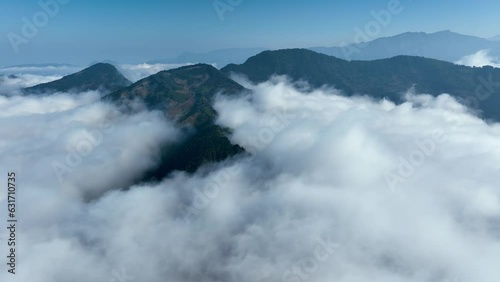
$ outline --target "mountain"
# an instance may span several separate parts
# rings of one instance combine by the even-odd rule
[[[500,42],[493,41],[478,37],[459,34],[449,31],[443,31],[434,33],[414,32],[409,32],[390,37],[379,38],[365,43],[350,44],[343,47],[319,47],[307,48],[313,51],[348,60],[374,60],[378,59],[389,58],[400,55],[408,55],[419,56],[452,62],[455,62],[465,56],[473,54],[481,50],[490,50],[490,54],[496,56],[500,56]],[[363,36],[359,35],[360,39]]]
[[[132,83],[124,77],[113,65],[104,63],[98,63],[87,68],[79,72],[65,76],[58,80],[47,83],[41,84],[24,89],[26,93],[31,94],[53,92],[80,92],[85,91],[100,90],[106,93],[112,92],[128,86]]]
[[[143,101],[149,110],[159,110],[163,112],[180,126],[194,127],[195,131],[181,144],[174,148],[165,148],[160,166],[152,172],[147,178],[160,179],[172,171],[177,170],[192,172],[205,163],[220,161],[243,151],[241,147],[232,144],[226,136],[230,133],[225,129],[215,125],[216,112],[212,106],[214,96],[218,93],[223,93],[227,95],[233,95],[245,91],[244,87],[230,79],[211,65],[199,64],[161,72],[141,80],[124,89],[114,92],[103,98],[118,104],[127,104],[137,98]]]
[[[490,40],[495,41],[500,41],[500,35],[495,36],[488,39]]]
[[[348,61],[329,56],[304,49],[287,49],[289,50],[265,51],[249,59],[243,64],[239,65],[231,64],[220,70],[225,74],[238,73],[247,76],[252,82],[257,83],[268,80],[272,75],[286,75],[294,81],[307,80],[314,88],[326,85],[334,86],[348,95],[365,94],[377,98],[387,98],[396,102],[402,102],[402,94],[412,87],[419,93],[427,93],[435,96],[444,93],[465,99],[472,99],[479,102],[479,97],[488,94],[488,98],[480,101],[479,106],[485,118],[500,120],[500,69],[491,67],[473,68],[454,64],[438,60],[412,56],[397,56],[392,58],[370,61]]]
[[[197,63],[214,64],[218,67],[221,67],[231,63],[235,63],[237,64],[245,62],[248,58],[257,54],[267,49],[263,48],[232,48],[228,49],[217,50],[205,53],[198,53],[186,52],[173,59],[161,60],[156,60],[148,62],[152,64],[159,63],[174,64],[193,63]]]
[[[266,81],[273,75],[286,75],[294,81],[307,80],[313,88],[327,85],[334,86],[348,95],[362,94],[377,98],[385,98],[398,102],[403,101],[402,95],[413,86],[418,93],[428,93],[432,95],[447,93],[456,97],[477,99],[486,94],[490,96],[478,104],[485,118],[500,120],[500,69],[491,67],[473,68],[454,64],[438,60],[412,56],[397,56],[393,58],[369,61],[348,61],[318,53],[305,49],[287,49],[289,50],[265,51],[252,57],[242,64],[231,64],[219,70],[208,64],[198,64],[160,72],[106,95],[102,99],[119,105],[128,105],[137,99],[142,100],[148,109],[161,111],[186,132],[186,139],[176,145],[165,147],[158,157],[160,161],[159,165],[145,175],[144,180],[158,180],[176,170],[189,172],[193,172],[204,164],[221,161],[244,151],[241,147],[231,144],[228,138],[229,130],[214,124],[217,114],[212,106],[215,94],[234,95],[247,91],[244,87],[229,78],[232,73],[241,73],[255,83]],[[89,82],[95,83],[96,78],[116,74],[116,67],[104,64],[98,64],[73,75],[67,76],[59,81],[68,89],[90,87]],[[115,82],[101,79],[99,85]]]
[[[150,110],[160,110],[168,114],[169,118],[183,125],[193,125],[198,126],[213,122],[216,113],[212,108],[212,100],[217,93],[221,91],[228,94],[235,94],[245,90],[242,86],[232,80],[211,65],[203,64],[197,64],[160,72],[156,74],[143,79],[127,87],[110,94],[105,98],[114,101],[122,102],[127,102],[139,97]]]

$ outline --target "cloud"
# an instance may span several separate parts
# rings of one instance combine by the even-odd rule
[[[123,64],[118,66],[121,73],[131,81],[135,82],[146,77],[157,73],[161,71],[166,70],[172,69],[188,65],[192,65],[190,63],[182,64],[153,64],[144,63],[140,64]]]
[[[22,74],[18,74],[16,75],[8,75],[0,76],[0,95],[8,95],[6,96],[16,95],[20,94],[20,90],[23,88],[29,87],[44,83],[50,82],[62,78],[61,76],[44,75]]]
[[[11,96],[13,97],[0,96],[0,118],[14,118],[31,116],[35,120],[38,116],[36,115],[41,115],[41,117],[46,114],[64,112],[85,105],[95,102],[100,98],[101,93],[94,91],[88,91],[90,92],[79,93],[79,95],[74,95],[74,97],[64,93],[56,93],[52,95],[44,96]]]
[[[19,237],[19,281],[119,281],[118,275],[126,277],[125,281],[303,281],[495,281],[500,275],[497,265],[500,258],[500,205],[497,175],[500,169],[500,125],[482,122],[448,94],[436,96],[408,94],[406,102],[400,105],[387,101],[375,101],[366,97],[343,97],[337,90],[325,88],[316,90],[295,87],[281,77],[258,85],[247,85],[254,93],[230,98],[221,95],[214,104],[219,114],[218,124],[231,128],[231,140],[252,152],[218,164],[207,166],[194,175],[177,173],[158,184],[144,184],[118,189],[127,185],[124,179],[148,165],[148,157],[154,156],[156,140],[171,140],[168,125],[161,134],[160,117],[151,112],[124,119],[109,105],[95,104],[30,116],[11,114],[2,120],[0,155],[5,164],[19,164],[19,211],[23,224]],[[104,137],[101,145],[75,171],[79,176],[70,176],[68,185],[60,186],[50,167],[51,161],[64,159],[66,145],[75,145],[79,135],[97,128],[108,119],[116,126],[115,132]],[[85,191],[95,193],[92,201],[86,201],[80,194]],[[0,277],[5,280],[9,277],[3,270]]]
[[[79,71],[83,68],[77,66],[67,65],[50,65],[26,65],[20,66],[0,67],[0,74],[4,74],[8,75],[15,74],[28,74],[46,76],[62,76],[74,73]]]
[[[491,55],[489,50],[481,50],[473,54],[465,56],[455,63],[458,64],[472,67],[476,67],[491,66],[495,67],[500,68],[500,59]]]
[[[181,136],[178,130],[159,112],[142,112],[126,115],[111,105],[99,102],[102,93],[95,91],[76,94],[57,93],[46,96],[0,96],[0,117],[2,121],[0,155],[13,168],[30,171],[25,183],[45,189],[49,187],[62,189],[79,195],[85,198],[92,198],[114,188],[126,188],[130,185],[147,170],[152,168],[158,161],[160,148],[164,144],[177,142]],[[88,178],[95,173],[100,176]],[[134,138],[141,135],[140,139]]]

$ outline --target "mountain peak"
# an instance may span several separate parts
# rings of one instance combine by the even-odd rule
[[[416,32],[407,32],[392,36],[385,37],[381,37],[365,43],[354,43],[339,47],[320,47],[310,48],[311,50],[348,60],[372,60],[386,58],[390,58],[397,55],[412,55],[448,61],[449,62],[455,62],[466,56],[486,49],[491,50],[491,53],[497,55],[500,53],[500,43],[476,36],[460,34],[450,30],[443,30],[434,33]]]
[[[326,61],[330,62],[334,62],[335,66],[342,68],[347,62],[347,61],[325,55],[306,49],[285,49],[281,50],[265,51],[250,58],[243,64],[239,65],[232,64],[220,69],[224,74],[239,73],[246,75],[251,81],[258,82],[263,82],[269,79],[270,75],[274,74],[279,75],[286,74],[284,75],[300,76],[299,72],[309,74],[301,78],[309,81],[313,86],[320,82],[322,78],[325,74],[318,73],[318,70],[322,68]],[[296,68],[299,64],[302,68]]]
[[[216,114],[211,105],[213,97],[220,92],[230,94],[234,94],[245,90],[242,86],[230,79],[217,69],[211,65],[207,64],[196,64],[169,70],[166,70],[145,78],[124,89],[115,92],[107,96],[106,99],[122,103],[127,103],[131,100],[138,98],[142,99],[148,108],[164,111],[170,118],[182,124],[201,125],[208,122],[212,122]]]
[[[127,86],[132,83],[122,75],[115,66],[107,63],[97,63],[81,71],[64,77],[58,80],[47,83],[41,84],[25,89],[25,92],[30,94],[56,92],[73,92],[94,91],[99,90],[105,92],[112,92]]]
[[[169,73],[189,73],[193,74],[198,73],[207,73],[215,74],[219,73],[219,70],[213,66],[209,64],[202,63],[198,63],[198,64],[183,66],[178,68],[167,70],[162,71],[162,72]]]
[[[229,141],[226,130],[215,124],[217,113],[212,106],[214,96],[218,93],[235,94],[245,90],[245,88],[227,77],[212,65],[204,64],[197,64],[164,71],[145,78],[124,89],[115,92],[103,98],[116,103],[126,105],[138,99],[144,102],[148,109],[161,110],[171,120],[182,126],[191,126],[195,128],[195,132],[186,139],[173,153],[167,152],[163,155],[159,167],[152,177],[160,179],[174,170],[180,170],[192,172],[203,164],[216,161],[221,161],[242,151],[243,149]]]
[[[106,71],[110,72],[117,71],[117,68],[113,65],[109,63],[99,62],[100,63],[96,63],[83,70],[84,71]]]

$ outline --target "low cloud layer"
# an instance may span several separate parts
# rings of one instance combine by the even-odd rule
[[[4,74],[8,75],[13,74],[28,74],[44,76],[62,76],[77,72],[83,68],[77,66],[67,65],[52,65],[46,64],[48,65],[27,65],[4,67],[0,67],[0,74]]]
[[[465,281],[496,282],[500,274],[497,265],[500,258],[500,202],[498,185],[500,166],[500,125],[484,123],[447,94],[436,97],[408,93],[406,103],[399,105],[386,101],[374,101],[365,97],[344,97],[335,89],[309,90],[305,87],[296,88],[282,77],[259,85],[245,84],[255,92],[251,95],[229,98],[220,96],[214,105],[220,115],[218,123],[232,129],[231,140],[247,149],[251,154],[206,167],[194,175],[178,173],[156,185],[139,185],[121,191],[129,176],[149,165],[157,143],[175,139],[175,131],[155,113],[144,113],[123,119],[110,105],[95,104],[30,115],[12,113],[1,120],[10,125],[2,129],[0,151],[5,164],[18,164],[20,184],[20,216],[24,222],[20,237],[20,266],[16,281],[249,281],[374,281],[423,282]],[[67,145],[77,145],[79,138],[109,121],[117,127],[67,178],[67,184],[59,184],[50,164],[65,157]],[[93,196],[90,202],[81,194],[83,190]],[[11,277],[1,271],[2,281]],[[2,194],[0,206],[6,205]]]
[[[475,67],[492,66],[498,68],[500,68],[500,58],[490,55],[490,51],[488,50],[481,50],[473,54],[465,56],[455,63],[458,64],[473,67]]]
[[[94,91],[76,94],[57,93],[53,95],[39,97],[33,96],[24,96],[0,97],[0,117],[3,125],[1,129],[2,143],[0,154],[3,160],[12,167],[30,172],[25,182],[46,189],[61,189],[75,193],[87,198],[92,198],[114,188],[126,188],[145,171],[153,167],[157,162],[161,145],[170,142],[176,142],[180,137],[180,133],[158,112],[141,112],[126,116],[111,105],[99,102],[102,93]]]
[[[44,83],[50,82],[61,78],[61,76],[47,75],[22,74],[11,74],[9,75],[0,75],[0,95],[9,96],[18,95],[21,93],[21,89],[24,88],[33,86]]]

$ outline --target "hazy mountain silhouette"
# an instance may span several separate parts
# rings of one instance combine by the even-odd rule
[[[307,48],[313,51],[340,58],[350,60],[371,60],[388,58],[400,55],[408,55],[419,56],[452,62],[454,62],[467,55],[475,53],[481,50],[490,50],[490,54],[500,56],[500,42],[490,40],[478,37],[460,34],[449,31],[442,31],[434,33],[414,32],[409,32],[390,37],[386,37],[373,40],[366,43],[351,44],[343,47],[321,47]]]

